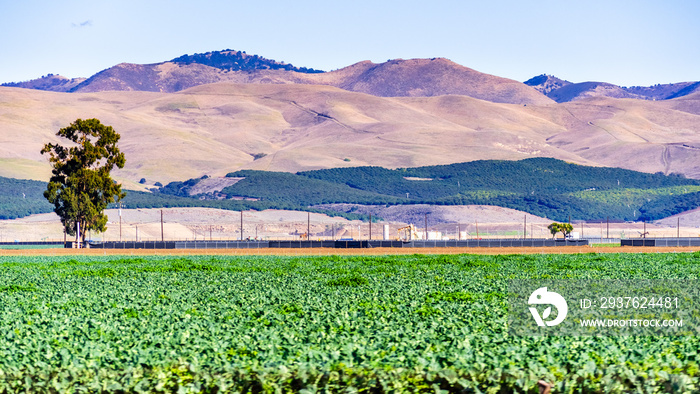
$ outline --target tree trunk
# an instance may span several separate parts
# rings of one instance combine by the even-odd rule
[[[86,247],[86,242],[85,244],[87,231],[86,227],[86,223],[82,221],[80,226],[81,230],[81,244],[83,248]]]
[[[75,238],[76,236],[76,242],[79,248],[81,245],[81,238],[80,240],[81,234],[81,228],[80,223],[78,220],[76,223],[76,233]]]

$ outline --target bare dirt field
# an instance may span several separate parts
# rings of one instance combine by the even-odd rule
[[[510,254],[574,254],[597,253],[689,253],[699,251],[700,247],[601,247],[581,246],[579,247],[518,247],[496,248],[383,248],[349,249],[320,248],[306,249],[274,249],[270,248],[258,249],[164,249],[160,250],[146,249],[119,250],[111,249],[35,249],[13,250],[0,250],[0,256],[107,256],[196,256],[200,255],[215,256],[247,256],[256,255],[279,256],[315,256],[338,255],[366,255],[370,256],[385,255],[434,254],[470,254],[487,255]]]

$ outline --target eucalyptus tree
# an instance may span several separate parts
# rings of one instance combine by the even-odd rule
[[[76,240],[84,243],[87,230],[101,232],[106,231],[107,216],[103,212],[109,203],[117,202],[127,195],[121,189],[121,185],[113,180],[110,173],[114,167],[123,168],[126,161],[124,155],[117,146],[120,136],[111,126],[104,125],[97,119],[78,119],[66,127],[61,129],[55,134],[69,141],[66,145],[46,143],[40,153],[48,154],[52,169],[52,176],[44,194],[48,201],[54,205],[54,210],[59,216],[67,234],[76,236]]]

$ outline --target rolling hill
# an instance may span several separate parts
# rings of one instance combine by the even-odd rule
[[[668,100],[688,95],[700,91],[700,82],[686,82],[667,84],[659,84],[647,87],[636,86],[632,87],[623,87],[603,82],[594,82],[572,83],[550,75],[541,74],[523,83],[534,88],[548,97],[559,103],[567,102],[589,98],[599,97],[622,98],[629,98],[645,100]]]
[[[700,206],[700,180],[611,168],[582,166],[547,158],[533,158],[517,161],[488,160],[437,166],[391,169],[379,167],[356,167],[327,169],[294,173],[247,170],[233,172],[220,179],[202,177],[181,182],[173,182],[147,193],[130,191],[124,201],[128,208],[205,207],[234,210],[251,209],[260,210],[269,208],[313,211],[340,214],[353,214],[346,211],[346,203],[379,206],[418,205],[422,204],[451,206],[486,205],[505,207],[560,221],[575,220],[656,220]],[[46,185],[41,182],[14,180],[0,177],[0,218],[14,218],[52,210],[41,194]],[[216,180],[219,186],[214,190],[198,186]]]
[[[138,189],[137,180],[145,178],[149,184],[193,178],[207,174],[215,176],[242,169],[251,169],[292,172],[325,168],[372,165],[390,168],[445,164],[485,159],[523,159],[533,157],[551,157],[582,164],[625,168],[646,172],[677,173],[700,179],[700,96],[696,94],[672,100],[660,101],[596,98],[560,104],[526,105],[494,103],[465,96],[452,95],[433,97],[379,97],[323,85],[219,83],[199,86],[175,93],[132,92],[60,93],[5,87],[0,89],[0,175],[18,178],[48,180],[49,166],[39,152],[45,142],[58,142],[54,132],[76,119],[96,117],[122,134],[120,145],[127,157],[127,166],[115,175]]]
[[[10,87],[15,87],[57,92],[69,92],[78,85],[86,80],[86,78],[76,78],[70,79],[59,75],[49,74],[30,81],[11,83],[5,83],[1,86]]]
[[[516,81],[487,74],[465,67],[443,58],[426,59],[392,60],[379,64],[362,62],[340,70],[322,74],[310,75],[309,82],[329,85],[355,92],[360,92],[382,97],[429,97],[447,95],[461,95],[497,103],[526,104],[549,104],[549,100],[530,87]]]
[[[623,87],[603,82],[572,83],[550,75],[542,74],[522,83],[476,71],[442,58],[424,59],[397,59],[377,64],[365,60],[344,68],[326,73],[310,68],[298,67],[241,51],[226,50],[180,56],[172,60],[153,64],[138,64],[122,63],[102,71],[88,78],[71,79],[51,74],[31,81],[2,84],[4,86],[63,92],[141,91],[160,92],[176,92],[200,85],[221,82],[261,84],[306,84],[335,86],[346,90],[365,93],[383,97],[429,97],[453,94],[462,95],[498,103],[531,104],[545,104],[549,99],[562,103],[593,97],[630,98],[652,100],[666,100],[680,97],[700,91],[700,82],[684,82],[643,87]]]
[[[421,59],[397,59],[378,64],[364,61],[328,73],[311,68],[300,67],[240,51],[227,49],[220,51],[183,55],[169,61],[152,64],[138,64],[122,63],[99,72],[89,78],[68,79],[59,75],[49,74],[36,80],[1,84],[3,86],[62,92],[144,91],[173,93],[201,85],[222,82],[254,84],[297,84],[326,85],[382,97],[429,97],[447,95],[462,95],[497,103],[528,104],[545,104],[553,100],[560,103],[598,97],[668,100],[700,92],[700,82],[684,82],[643,87],[623,87],[603,82],[574,83],[544,74],[532,78],[524,83],[479,72],[443,58]]]
[[[229,50],[184,56],[163,63],[144,65],[121,63],[84,80],[48,75],[37,80],[0,86],[0,176],[45,181],[51,173],[46,158],[39,153],[45,142],[58,142],[54,132],[78,118],[97,118],[116,129],[122,136],[120,147],[127,157],[126,167],[114,173],[127,189],[136,190],[209,175],[220,178],[229,173],[245,174],[246,182],[224,182],[228,194],[236,194],[254,178],[275,185],[287,184],[289,179],[312,178],[311,171],[335,168],[381,167],[390,173],[398,168],[413,168],[410,178],[443,178],[414,168],[485,160],[513,160],[552,158],[589,166],[624,168],[676,179],[700,177],[700,83],[695,82],[627,88],[599,82],[573,83],[543,74],[524,83],[478,72],[445,59],[397,59],[378,64],[366,61],[326,73]],[[526,197],[524,191],[500,190],[486,200],[473,189],[466,195],[436,190],[411,182],[412,203],[449,204],[497,204],[549,216],[554,206],[572,205],[571,211],[555,210],[555,219],[571,212],[590,219],[600,206],[622,219],[636,219],[639,212],[653,219],[696,207],[700,199],[694,192],[640,186],[623,197],[613,192],[602,194],[578,189],[566,194],[549,190],[560,197]],[[277,206],[295,208],[338,202],[402,204],[403,191],[379,192],[344,182],[305,179],[304,187],[342,198],[288,200],[226,201],[228,208]],[[173,198],[184,198],[176,204],[196,204],[186,197],[132,193],[139,206],[163,206]],[[45,205],[19,200],[17,212],[34,212],[47,209]],[[37,183],[22,186],[36,191]],[[459,182],[473,182],[473,176]],[[198,204],[218,204],[209,200]],[[144,177],[147,184],[136,183]]]
[[[265,83],[264,80],[250,78],[250,73],[259,72],[263,75],[265,70],[276,70],[291,74],[320,73],[321,71],[291,65],[255,55],[249,55],[244,52],[228,50],[190,55],[184,55],[166,62],[151,64],[137,64],[123,63],[99,72],[71,89],[70,92],[133,91],[166,92],[177,92],[195,86],[224,81],[233,81],[241,83]]]
[[[546,104],[552,101],[535,90],[519,82],[482,73],[442,58],[430,59],[391,60],[380,64],[365,61],[338,70],[325,73],[303,68],[285,67],[286,65],[272,61],[263,62],[258,60],[245,67],[231,61],[207,61],[207,56],[195,55],[157,64],[145,65],[123,63],[102,71],[74,87],[70,92],[135,91],[164,92],[175,92],[201,85],[219,82],[254,84],[294,84],[334,86],[348,91],[365,93],[381,97],[429,97],[453,94],[467,96],[498,103],[531,104]],[[229,57],[220,55],[224,60]]]

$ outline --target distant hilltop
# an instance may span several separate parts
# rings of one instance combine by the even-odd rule
[[[61,92],[69,92],[87,79],[85,78],[78,78],[70,79],[59,75],[49,74],[40,78],[24,82],[5,83],[1,86],[10,87],[15,87],[39,90]]]
[[[171,63],[183,64],[187,65],[192,64],[200,64],[227,71],[277,70],[282,70],[306,73],[321,73],[321,70],[310,69],[305,67],[297,67],[283,62],[279,62],[255,55],[249,55],[244,51],[238,51],[228,49],[221,51],[208,52],[201,54],[187,55],[187,54],[171,60]]]
[[[646,87],[624,87],[602,82],[574,83],[544,74],[522,82],[483,73],[463,66],[444,58],[422,59],[395,59],[379,64],[363,61],[338,70],[328,72],[306,67],[300,67],[235,50],[226,50],[181,56],[169,61],[152,64],[141,64],[121,63],[87,78],[70,79],[52,74],[27,82],[7,83],[3,86],[62,92],[141,91],[172,93],[200,85],[222,82],[249,84],[307,84],[332,86],[354,92],[365,93],[381,97],[429,97],[447,95],[462,95],[497,103],[528,104],[562,103],[593,97],[627,98],[650,100],[664,100],[680,97],[700,91],[700,82],[684,82]]]
[[[592,82],[574,83],[549,75],[542,74],[524,82],[527,86],[531,86],[553,100],[559,103],[573,101],[591,97],[625,98],[651,100],[663,100],[672,99],[684,96],[700,91],[700,82],[684,82],[668,84],[659,84],[647,87],[623,87],[603,82]]]

